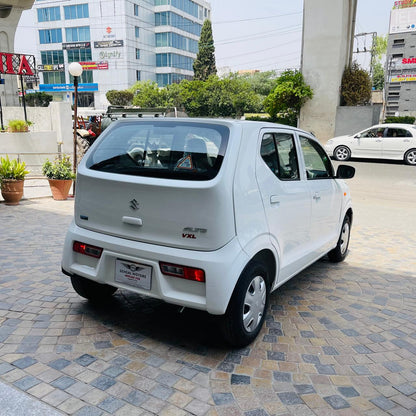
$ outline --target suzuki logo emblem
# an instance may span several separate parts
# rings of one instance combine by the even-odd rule
[[[130,208],[134,210],[138,210],[139,208],[139,202],[135,199],[134,199],[130,201]]]

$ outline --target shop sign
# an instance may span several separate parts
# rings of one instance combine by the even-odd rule
[[[122,40],[106,40],[104,41],[95,41],[94,44],[94,48],[104,48],[123,47],[124,45],[124,41]]]
[[[402,60],[402,64],[416,64],[416,58],[403,58]]]
[[[400,9],[404,8],[415,7],[416,5],[416,0],[397,0],[399,1],[395,1],[394,4],[393,9]]]
[[[98,62],[79,62],[84,70],[108,70],[108,62],[106,61],[102,61]]]
[[[19,75],[34,75],[35,69],[35,57],[32,55],[15,54],[11,53],[0,52],[0,74]]]
[[[40,91],[49,92],[69,92],[74,91],[74,85],[72,84],[41,84],[39,85],[39,89]],[[98,84],[96,83],[80,83],[78,86],[78,91],[98,91]]]
[[[73,42],[69,43],[62,43],[62,49],[66,50],[75,49],[86,49],[91,48],[91,42]]]
[[[391,77],[390,80],[391,83],[400,82],[405,82],[416,81],[416,74],[401,74],[403,75],[399,75]]]
[[[41,65],[37,65],[37,70],[43,72],[52,71],[56,71],[63,72],[65,68],[65,65],[63,64],[49,64],[43,65],[39,64]]]
[[[99,53],[99,58],[102,59],[121,59],[122,57],[122,55],[119,51],[105,52],[104,51]]]

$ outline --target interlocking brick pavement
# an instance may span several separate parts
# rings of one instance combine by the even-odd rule
[[[11,207],[0,204],[1,231],[0,264],[0,381],[65,414],[84,415],[195,415],[199,416],[336,415],[411,415],[416,413],[416,238],[414,234],[359,224],[353,226],[350,255],[344,263],[334,264],[320,260],[272,294],[265,326],[254,344],[239,350],[228,350],[218,337],[216,319],[201,312],[188,310],[180,313],[179,308],[123,291],[118,291],[108,306],[93,306],[72,291],[68,278],[60,273],[62,243],[73,211],[73,201],[54,201],[48,198],[22,201],[19,206]]]

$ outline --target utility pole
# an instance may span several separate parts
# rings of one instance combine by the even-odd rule
[[[376,49],[376,44],[377,32],[366,32],[368,33],[363,33],[357,34],[353,37],[357,40],[357,49],[353,52],[354,54],[365,53],[370,53],[370,75],[371,77],[374,63],[376,56],[375,57]],[[371,44],[371,48],[367,49],[366,45],[364,44],[363,49],[360,49],[358,45],[358,40],[360,38],[364,38],[364,43],[367,37],[371,35],[372,39]]]

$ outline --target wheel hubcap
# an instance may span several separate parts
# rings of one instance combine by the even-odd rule
[[[415,165],[416,163],[416,151],[411,151],[413,152],[409,152],[407,156],[407,160],[409,164]]]
[[[347,149],[345,148],[340,148],[336,150],[336,155],[339,160],[344,160],[348,158],[349,153]]]
[[[350,231],[350,228],[348,223],[345,223],[343,226],[341,233],[340,240],[340,249],[342,254],[346,254],[345,253],[348,247]]]
[[[247,332],[253,332],[259,325],[264,313],[266,302],[266,285],[264,280],[262,276],[255,276],[248,287],[244,301],[243,312],[243,321],[244,327]]]

